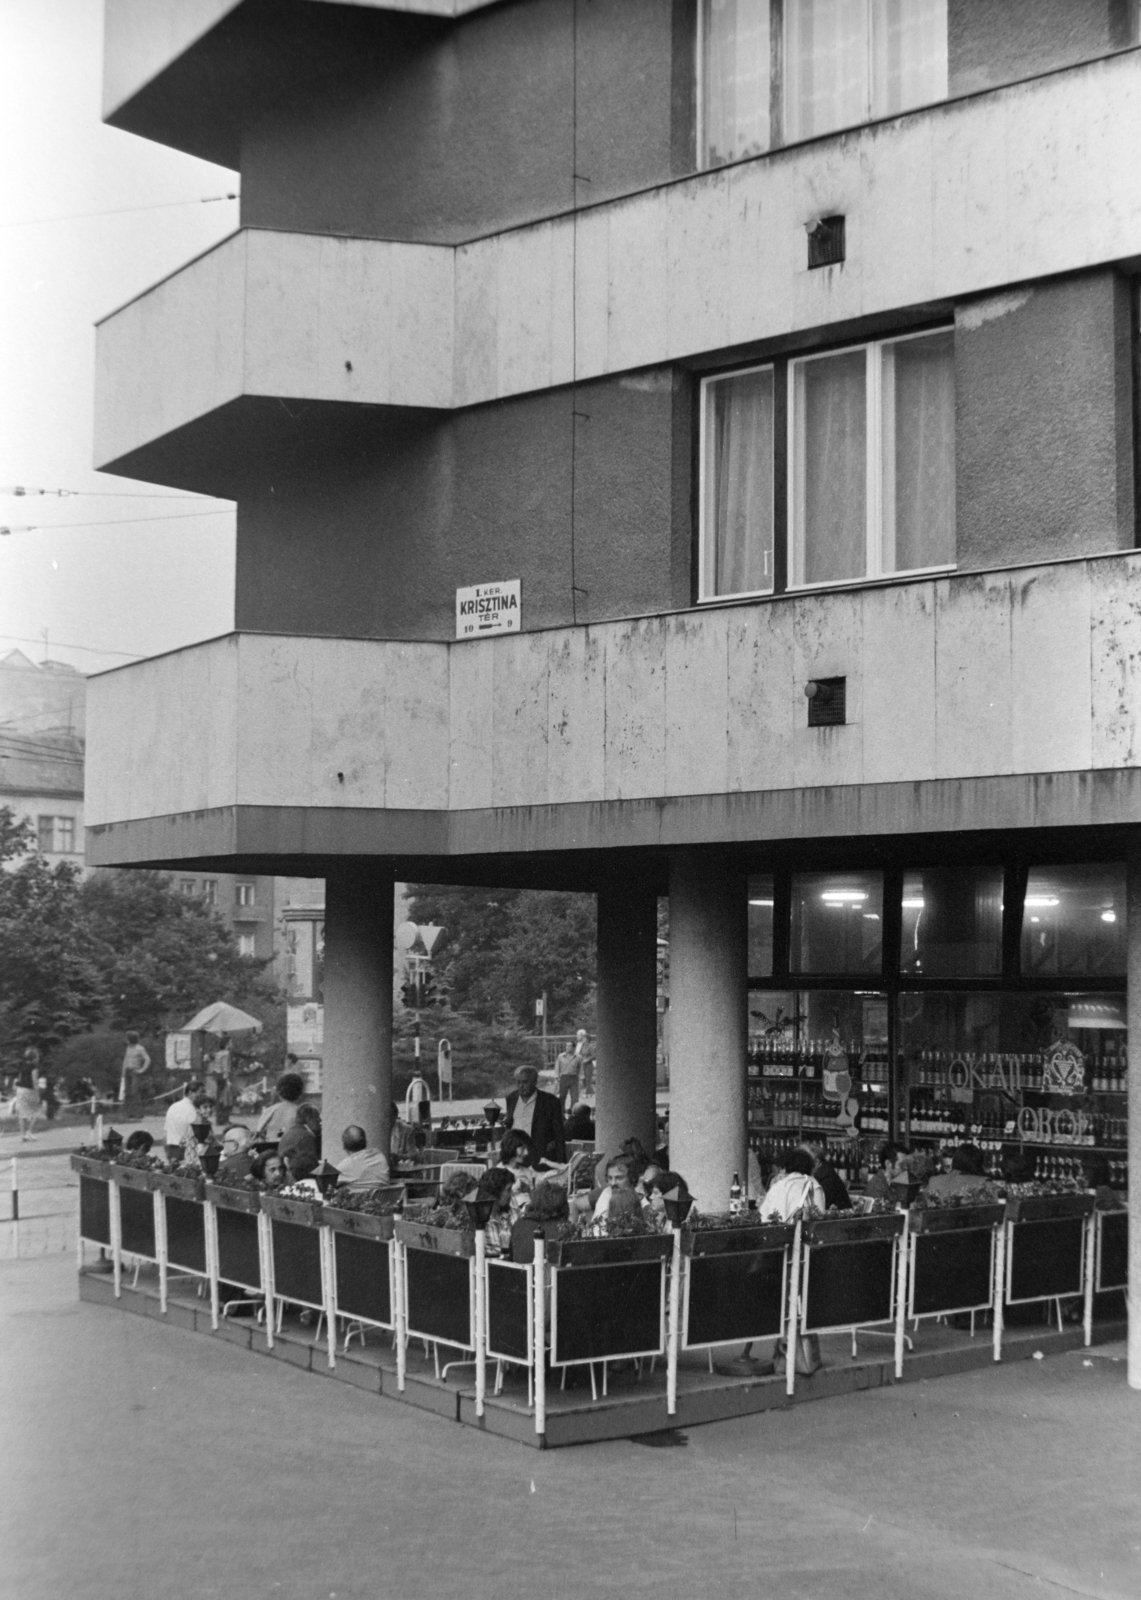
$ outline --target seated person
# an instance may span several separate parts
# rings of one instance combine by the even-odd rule
[[[296,1180],[306,1177],[319,1165],[320,1158],[321,1122],[316,1106],[304,1104],[297,1107],[295,1119],[291,1127],[282,1134],[277,1146],[277,1152],[285,1162],[291,1179]]]
[[[513,1178],[513,1205],[515,1217],[521,1215],[537,1181],[535,1172],[532,1166],[532,1146],[526,1135],[516,1129],[509,1129],[504,1135],[500,1146],[498,1166],[511,1171]]]
[[[820,1185],[824,1195],[827,1208],[835,1207],[839,1210],[848,1210],[851,1206],[851,1200],[846,1186],[833,1165],[824,1158],[825,1145],[818,1139],[806,1138],[799,1146],[810,1155],[813,1161],[812,1175]]]
[[[948,1173],[938,1173],[928,1181],[924,1192],[930,1197],[944,1198],[986,1191],[987,1185],[982,1153],[977,1146],[968,1143],[959,1146],[952,1152],[952,1170]]]
[[[357,1125],[350,1125],[344,1129],[342,1136],[342,1146],[346,1154],[337,1165],[340,1176],[338,1184],[352,1190],[365,1190],[389,1183],[390,1174],[389,1161],[380,1149],[369,1145],[364,1129]]]
[[[774,1177],[759,1207],[760,1221],[765,1222],[791,1222],[809,1205],[822,1213],[826,1210],[822,1186],[812,1176],[813,1158],[803,1149],[795,1148],[778,1155],[774,1161]]]
[[[646,1169],[652,1162],[640,1140],[635,1137],[628,1137],[620,1147],[620,1154],[627,1160],[630,1170],[632,1183],[636,1184]]]
[[[572,1109],[565,1128],[565,1136],[568,1141],[583,1142],[592,1142],[595,1137],[595,1119],[590,1107],[584,1102],[578,1102]]]
[[[544,1182],[535,1189],[522,1216],[511,1228],[511,1260],[524,1265],[534,1259],[534,1241],[536,1232],[568,1218],[568,1200],[566,1191],[558,1185]]]
[[[222,1131],[222,1157],[215,1175],[215,1181],[224,1184],[227,1179],[250,1177],[256,1154],[251,1147],[252,1136],[248,1127],[243,1124],[232,1124]]]
[[[419,1148],[415,1131],[409,1123],[401,1119],[398,1106],[393,1101],[392,1106],[393,1119],[390,1143],[390,1154],[393,1162],[410,1161],[417,1156]]]
[[[634,1192],[633,1175],[629,1160],[622,1155],[607,1161],[606,1172],[606,1184],[598,1194],[593,1206],[592,1216],[595,1221],[639,1214],[641,1210],[641,1202]]]
[[[1036,1181],[1037,1161],[1035,1155],[1018,1147],[1012,1147],[1003,1149],[1002,1160],[1002,1180],[1009,1184],[1022,1184]],[[951,1157],[953,1152],[947,1150],[945,1171],[951,1171]]]
[[[1093,1190],[1095,1197],[1095,1208],[1100,1211],[1116,1211],[1126,1209],[1126,1204],[1121,1195],[1111,1187],[1109,1161],[1105,1156],[1086,1156],[1081,1163],[1087,1188]]]
[[[295,1122],[298,1108],[304,1093],[304,1081],[300,1074],[293,1072],[284,1072],[278,1080],[275,1092],[275,1100],[264,1112],[255,1129],[255,1134],[258,1141],[277,1143],[283,1135]]]
[[[124,1147],[127,1152],[135,1152],[143,1154],[149,1154],[154,1143],[154,1136],[142,1129],[137,1129],[131,1133],[127,1139]]]
[[[685,1179],[677,1172],[654,1168],[654,1176],[650,1182],[648,1192],[649,1204],[652,1212],[668,1223],[665,1201],[667,1195],[679,1201],[691,1200],[689,1215],[693,1214],[692,1198]]]
[[[264,1152],[253,1161],[251,1168],[251,1176],[261,1182],[269,1189],[280,1188],[288,1180],[284,1161],[276,1151],[270,1150]]]
[[[876,1168],[870,1173],[865,1192],[869,1196],[876,1199],[894,1201],[898,1199],[897,1187],[907,1184],[909,1176],[904,1162],[904,1152],[894,1144],[886,1142],[878,1148]]]
[[[474,1196],[480,1200],[492,1200],[494,1208],[486,1226],[486,1243],[489,1253],[509,1256],[512,1242],[512,1228],[510,1212],[514,1186],[514,1177],[508,1168],[496,1167],[488,1170],[480,1179]]]

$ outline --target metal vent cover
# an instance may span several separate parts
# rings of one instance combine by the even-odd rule
[[[820,218],[809,224],[807,229],[808,245],[808,268],[812,269],[843,262],[846,257],[846,239],[845,216],[839,215]]]
[[[841,725],[846,724],[846,677],[810,680],[805,687],[805,693],[808,699],[808,726],[813,727]]]

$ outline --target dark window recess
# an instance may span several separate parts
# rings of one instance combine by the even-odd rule
[[[808,700],[808,726],[826,726],[846,723],[846,677],[811,680],[805,685],[805,693]]]
[[[844,262],[846,255],[845,232],[845,217],[841,215],[820,218],[809,224],[807,229],[808,247],[808,268],[811,269]]]

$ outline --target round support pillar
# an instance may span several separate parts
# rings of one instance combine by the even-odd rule
[[[1127,1304],[1128,1324],[1128,1385],[1141,1390],[1141,839],[1134,838],[1127,855],[1127,918],[1128,932],[1127,977],[1128,1068],[1127,1081],[1127,1099],[1129,1248]]]
[[[370,1145],[388,1153],[392,1122],[392,1047],[394,887],[391,872],[366,861],[335,867],[326,876],[323,1082],[322,1111],[324,1156],[336,1162],[341,1155],[341,1133],[350,1123],[363,1127]]]
[[[657,898],[652,889],[620,883],[599,892],[597,899],[597,953],[596,1140],[598,1149],[614,1155],[626,1138],[637,1137],[650,1154],[656,1148],[657,952]]]
[[[670,863],[670,1165],[684,1176],[701,1209],[711,1211],[726,1209],[734,1171],[745,1181],[747,1149],[745,1062],[747,1045],[747,899],[745,873],[722,859],[694,852],[676,855]]]

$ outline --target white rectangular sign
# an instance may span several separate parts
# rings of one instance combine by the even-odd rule
[[[456,589],[456,638],[461,639],[489,634],[520,631],[521,611],[520,579]]]

